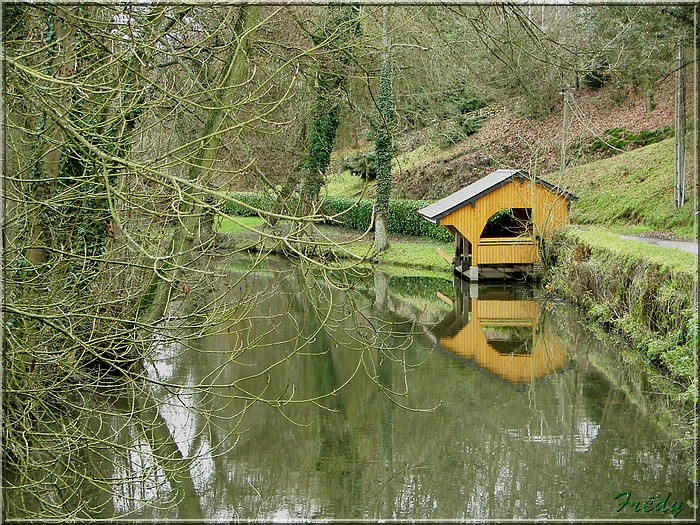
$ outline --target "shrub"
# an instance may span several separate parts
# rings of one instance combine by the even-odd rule
[[[374,180],[376,177],[375,160],[375,156],[373,152],[368,153],[353,153],[343,158],[340,164],[341,171],[348,170],[354,175],[359,176],[368,180]]]
[[[479,130],[486,117],[482,116],[464,115],[449,121],[445,129],[441,131],[439,136],[438,145],[441,149],[446,149],[464,140]]]
[[[464,140],[468,137],[468,133],[461,126],[458,122],[453,121],[449,121],[446,129],[440,131],[438,145],[442,149],[446,149]]]
[[[266,211],[270,211],[273,207],[275,200],[273,196],[269,194],[264,194],[249,192],[237,192],[231,195],[231,198],[248,205],[254,208]],[[257,216],[257,212],[237,202],[227,201],[224,205],[222,209],[224,213],[246,217]]]
[[[603,137],[594,139],[588,148],[590,152],[594,153],[599,152],[607,155],[614,154],[616,150],[629,150],[649,145],[673,136],[673,130],[670,126],[665,126],[653,131],[649,130],[643,130],[638,133],[621,127],[614,128],[605,130]]]
[[[428,125],[438,120],[453,120],[483,108],[488,104],[486,100],[471,95],[466,92],[463,86],[459,85],[446,90],[429,94],[420,93],[409,95],[402,106],[402,113],[411,127],[420,128]]]
[[[427,201],[407,200],[392,200],[389,204],[386,220],[387,231],[395,234],[417,236],[427,236],[446,242],[452,241],[452,235],[443,228],[436,226],[423,218],[416,211],[431,203]],[[352,229],[365,230],[369,227],[372,217],[373,199],[356,199],[345,197],[326,197],[322,211],[327,215],[343,214],[335,219],[335,223]]]
[[[364,230],[368,229],[371,222],[373,202],[371,199],[358,199],[347,197],[334,196],[326,198],[321,209],[324,214],[328,216],[336,216],[333,221],[329,221],[330,224],[341,225],[348,228],[358,230]]]
[[[482,108],[486,106],[486,102],[482,99],[477,98],[473,97],[466,97],[464,98],[460,98],[456,100],[456,106],[457,110],[461,113],[468,113]]]
[[[425,201],[405,200],[395,200],[390,203],[389,210],[387,216],[387,228],[389,232],[406,235],[419,236],[429,236],[449,243],[453,238],[451,234],[444,229],[446,228],[436,226],[419,215],[416,211],[431,203]]]
[[[611,78],[609,66],[605,60],[597,59],[592,61],[588,69],[584,71],[581,81],[583,86],[594,89],[599,89],[610,82]]]
[[[468,136],[474,133],[479,130],[482,124],[486,120],[486,116],[468,116],[462,119],[460,123],[461,127]]]

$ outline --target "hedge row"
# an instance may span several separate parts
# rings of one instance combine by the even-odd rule
[[[273,208],[275,201],[274,197],[268,194],[264,194],[248,192],[236,192],[231,194],[231,198],[248,205],[258,210],[269,211]],[[246,217],[257,216],[258,212],[236,202],[231,201],[227,201],[221,211],[230,215],[234,215]]]
[[[454,239],[448,231],[431,223],[419,215],[416,211],[430,204],[430,201],[406,200],[394,200],[389,203],[389,208],[385,221],[389,233],[414,236],[428,236],[446,242],[450,242]],[[369,228],[372,219],[373,199],[360,199],[332,196],[325,199],[321,209],[322,213],[330,218],[325,223],[338,225],[357,230],[365,230]],[[241,192],[230,195],[231,197],[254,208],[265,211],[271,210],[275,202],[273,197],[267,194]],[[244,216],[256,216],[257,212],[235,202],[228,201],[222,210],[228,214]]]
[[[434,225],[419,215],[417,211],[431,203],[427,201],[407,200],[394,200],[389,202],[389,207],[385,220],[387,231],[394,234],[416,236],[427,236],[447,242],[453,241],[452,235],[443,228]],[[345,197],[327,197],[323,204],[322,211],[327,216],[337,216],[336,220],[345,227],[360,230],[366,230],[371,223],[374,200],[370,199],[356,199]]]

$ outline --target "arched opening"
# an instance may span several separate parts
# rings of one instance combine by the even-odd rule
[[[481,329],[488,344],[496,350],[499,354],[510,355],[527,355],[531,354],[533,346],[533,331],[531,326],[494,325],[482,324]]]
[[[481,234],[481,238],[497,238],[518,237],[524,235],[531,235],[533,230],[532,225],[532,208],[504,208],[492,215],[488,220]]]

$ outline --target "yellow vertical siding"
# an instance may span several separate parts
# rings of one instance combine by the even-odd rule
[[[477,245],[479,254],[479,264],[499,264],[503,263],[518,264],[524,264],[535,263],[539,261],[539,255],[535,241],[529,236],[526,241],[517,243],[511,243],[509,238],[499,239],[488,239],[495,242],[485,243],[481,242]]]
[[[477,200],[474,206],[467,204],[439,220],[441,225],[454,227],[472,243],[472,265],[501,263],[508,264],[522,262],[517,260],[510,260],[509,257],[532,259],[533,257],[531,249],[504,249],[500,251],[479,247],[480,236],[489,218],[503,208],[532,208],[532,221],[537,235],[546,235],[555,228],[564,225],[568,222],[568,209],[566,199],[538,183],[523,179],[516,179],[501,186]],[[482,261],[482,252],[485,257]]]
[[[547,329],[541,333],[536,333],[540,309],[535,301],[490,301],[471,298],[471,320],[453,337],[444,337],[439,339],[441,346],[464,359],[472,360],[479,366],[498,376],[515,383],[535,380],[562,367],[566,361],[566,350],[560,341]],[[528,354],[502,354],[489,344],[482,330],[482,325],[489,325],[529,327],[532,331],[532,351]]]

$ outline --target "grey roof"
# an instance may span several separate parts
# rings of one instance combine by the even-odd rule
[[[510,170],[502,169],[494,172],[446,197],[419,210],[418,213],[435,224],[439,224],[440,219],[457,209],[474,202],[499,187],[516,178],[524,178],[533,180],[532,176],[525,170]],[[578,200],[575,196],[556,187],[541,179],[533,177],[536,182],[570,200]]]

